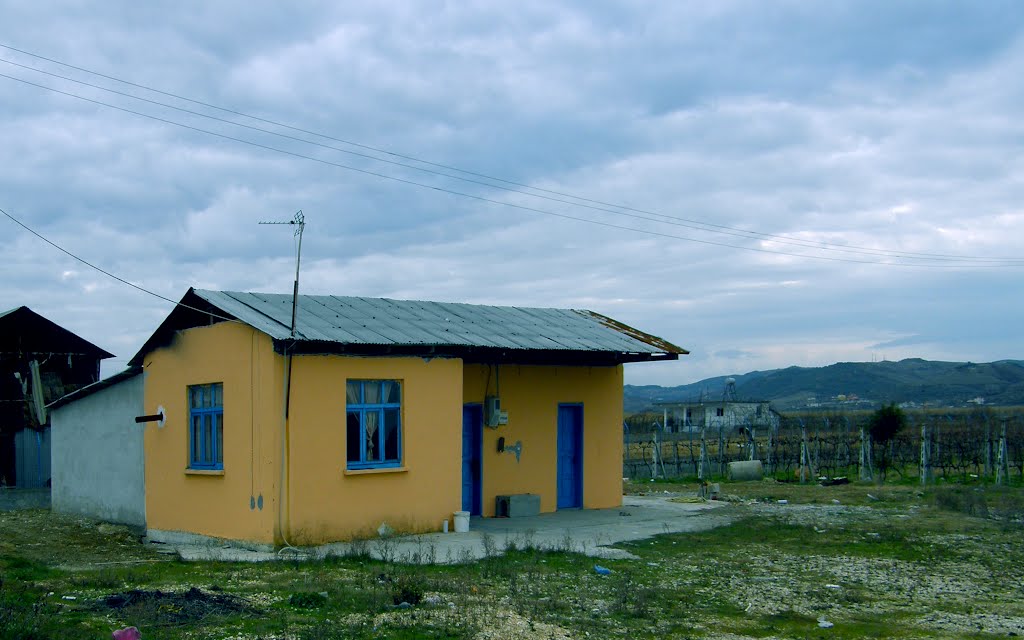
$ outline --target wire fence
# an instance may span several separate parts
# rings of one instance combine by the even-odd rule
[[[907,412],[907,426],[886,444],[871,443],[868,427],[872,412],[784,415],[776,427],[758,427],[748,424],[721,425],[702,429],[670,423],[667,431],[657,422],[634,418],[626,423],[624,442],[624,477],[635,479],[696,476],[707,479],[726,477],[729,462],[760,460],[767,475],[780,479],[813,481],[820,477],[846,477],[850,479],[917,478],[926,483],[940,478],[962,481],[981,480],[1002,483],[1020,483],[1024,477],[1024,407],[998,410],[937,412],[933,411]]]

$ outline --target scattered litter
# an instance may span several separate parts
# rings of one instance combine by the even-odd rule
[[[749,613],[753,606],[753,602],[750,602],[745,609],[745,613]]]
[[[832,499],[832,503],[835,504],[840,504],[840,500],[836,499]]]
[[[66,595],[62,596],[63,601],[64,600],[72,601],[77,600],[76,596],[69,595]]]
[[[141,640],[141,634],[136,626],[132,626],[117,630],[112,633],[113,640]]]
[[[788,500],[786,499],[779,499],[778,502],[778,504],[784,504],[782,505],[788,504]]]
[[[821,533],[825,533],[827,531],[824,529],[820,529],[816,526],[813,527],[813,528],[815,532],[821,534]]]
[[[660,563],[654,562],[648,562],[647,565],[652,567],[656,567],[660,566]]]
[[[880,539],[881,535],[880,533],[874,532],[868,532],[866,535],[871,538],[876,539]]]
[[[840,585],[832,584],[827,584],[826,583],[825,588],[830,589],[841,589]]]
[[[594,569],[597,574],[606,576],[611,574],[612,570],[608,568],[598,565],[594,565]]]
[[[828,621],[823,617],[818,617],[818,624],[819,628],[831,628],[835,625],[833,623]]]
[[[867,494],[867,498],[870,500],[874,501],[878,501],[880,499],[879,498],[871,494]]]
[[[851,483],[847,477],[836,477],[832,478],[822,477],[818,479],[821,486],[830,486],[845,485]]]

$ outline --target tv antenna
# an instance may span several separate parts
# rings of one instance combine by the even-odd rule
[[[299,288],[299,278],[301,258],[301,253],[302,237],[305,225],[303,213],[301,209],[294,214],[293,220],[287,221],[261,221],[257,224],[264,225],[295,225],[294,237],[298,238],[295,279],[293,289],[293,301],[291,323],[291,338],[295,337],[297,321],[297,300]]]

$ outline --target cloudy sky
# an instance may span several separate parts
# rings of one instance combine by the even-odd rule
[[[302,292],[594,309],[691,349],[680,362],[627,366],[627,383],[680,384],[715,375],[789,366],[911,357],[981,361],[1024,357],[1024,117],[1024,4],[1017,2],[513,2],[296,2],[272,10],[250,2],[40,3],[0,0],[0,208],[75,255],[175,301],[190,287],[288,293],[294,274],[294,241],[288,227],[258,226],[260,220],[288,220],[300,208],[306,215],[301,284]],[[173,305],[119,283],[58,252],[5,217],[0,217],[0,309],[27,305],[119,356],[104,373],[122,368]]]

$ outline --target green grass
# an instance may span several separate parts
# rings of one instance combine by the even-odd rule
[[[359,558],[259,564],[176,562],[139,545],[131,534],[40,511],[0,513],[0,639],[105,638],[118,626],[137,625],[147,640],[170,638],[400,638],[551,637],[712,638],[720,636],[758,638],[991,638],[1024,633],[1024,608],[1018,586],[1024,578],[1024,530],[1017,520],[1024,498],[1018,489],[856,485],[829,487],[766,482],[722,484],[722,492],[736,502],[715,513],[731,513],[733,524],[701,533],[665,535],[620,545],[639,559],[599,561],[573,553],[521,549],[475,563],[453,566],[406,566]],[[645,483],[661,491],[695,491],[693,483]],[[980,612],[997,617],[979,629],[967,623]],[[977,517],[979,499],[997,519]],[[597,562],[613,571],[604,577],[593,571]],[[818,627],[819,617],[835,624],[830,630]],[[969,600],[949,593],[970,593]]]

